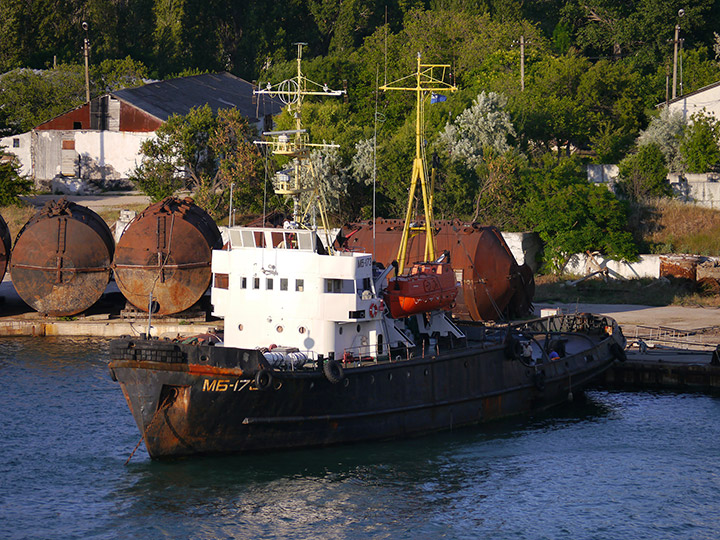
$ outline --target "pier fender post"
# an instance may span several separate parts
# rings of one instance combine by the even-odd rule
[[[621,362],[626,362],[627,358],[626,354],[623,348],[617,343],[612,343],[609,348],[611,353],[615,358]]]
[[[256,374],[255,379],[255,385],[257,389],[262,390],[267,390],[271,388],[273,383],[273,378],[270,370],[262,369]]]
[[[327,359],[323,365],[323,372],[326,377],[331,384],[336,384],[342,381],[344,377],[344,372],[342,366],[336,361],[332,359]]]

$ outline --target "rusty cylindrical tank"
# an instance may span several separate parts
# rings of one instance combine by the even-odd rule
[[[0,215],[0,283],[3,279],[8,268],[8,264],[10,260],[11,250],[11,242],[9,229],[4,219]]]
[[[13,284],[20,297],[36,311],[53,316],[68,316],[77,314],[89,308],[101,297],[109,282],[114,248],[112,233],[103,220],[92,210],[62,198],[57,201],[50,201],[23,226],[16,239],[10,266]]]
[[[464,223],[456,220],[435,221],[436,230],[435,243],[437,255],[446,250],[450,252],[450,263],[461,286],[453,313],[459,317],[474,320],[498,320],[506,315],[521,316],[529,313],[535,288],[532,270],[526,265],[519,266],[497,228]],[[373,252],[373,227],[375,231],[375,260],[386,266],[396,259],[403,228],[403,220],[378,218],[374,228],[372,221],[353,223],[345,227],[345,247],[355,251],[361,250],[369,253]],[[409,239],[408,262],[422,261],[424,256],[425,234],[421,233]]]
[[[139,309],[147,312],[152,292],[153,312],[159,315],[175,314],[192,307],[202,296],[209,286],[211,275],[211,250],[223,247],[219,230],[208,214],[196,205],[190,198],[180,199],[170,197],[148,207],[128,224],[117,245],[113,266],[117,285],[126,299]]]

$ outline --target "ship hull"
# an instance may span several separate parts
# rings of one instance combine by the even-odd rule
[[[543,409],[567,400],[569,393],[580,391],[590,380],[608,368],[617,355],[616,340],[608,335],[575,339],[578,347],[559,360],[529,366],[510,353],[506,344],[470,346],[398,361],[374,363],[358,367],[346,366],[341,380],[332,383],[322,370],[278,371],[269,369],[257,351],[198,345],[172,344],[174,360],[143,353],[145,359],[137,359],[145,349],[159,346],[157,341],[119,340],[112,344],[110,371],[120,384],[152,459],[201,454],[217,454],[310,447],[369,440],[400,438],[474,424]]]

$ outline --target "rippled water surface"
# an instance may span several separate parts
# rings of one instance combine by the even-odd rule
[[[720,398],[707,395],[589,392],[587,403],[516,421],[404,441],[260,455],[150,462],[142,446],[127,466],[123,464],[140,438],[118,385],[110,380],[107,369],[107,341],[17,338],[0,340],[0,539],[39,538],[237,538],[542,539],[720,539]]]

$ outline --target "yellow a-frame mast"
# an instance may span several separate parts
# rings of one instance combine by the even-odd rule
[[[402,273],[407,263],[407,247],[411,231],[416,232],[425,231],[426,240],[425,247],[425,260],[435,260],[435,254],[433,226],[432,194],[428,186],[423,147],[423,102],[427,93],[446,91],[454,92],[458,88],[443,81],[446,71],[450,69],[450,65],[440,64],[422,64],[420,52],[417,56],[417,72],[380,87],[381,90],[400,90],[416,92],[416,154],[414,160],[405,221],[397,258],[399,266],[398,273]],[[413,202],[418,183],[421,187],[425,217],[425,227],[411,227]],[[410,78],[415,78],[415,86],[402,86]]]

